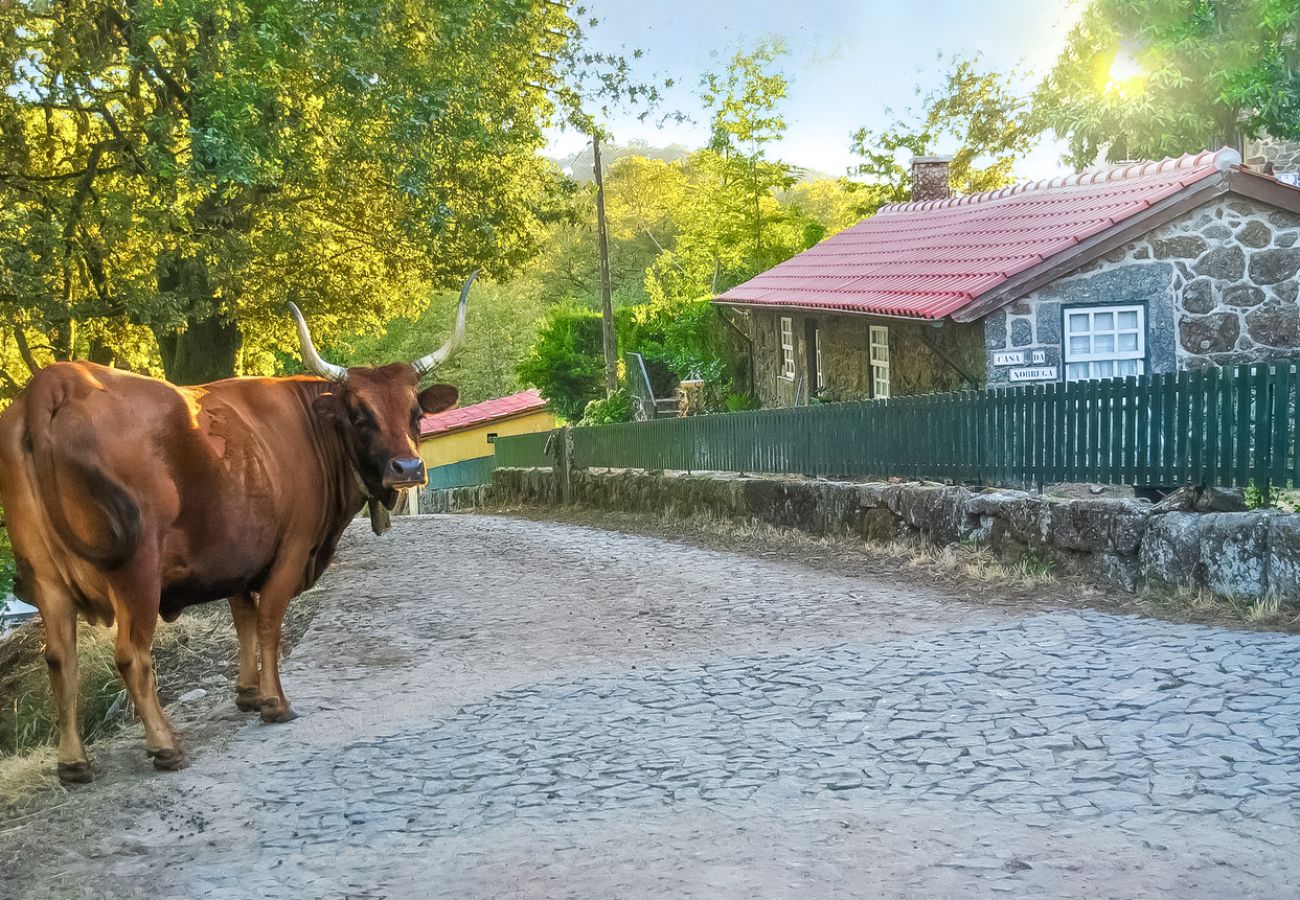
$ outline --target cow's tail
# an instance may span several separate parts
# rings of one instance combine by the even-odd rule
[[[88,418],[77,408],[77,401],[66,402],[59,391],[38,391],[30,398],[26,426],[35,477],[34,488],[55,532],[75,554],[106,569],[119,567],[131,558],[139,544],[141,529],[141,510],[124,488],[97,463],[99,455],[95,436]],[[69,521],[68,508],[73,505],[78,513],[78,528]]]

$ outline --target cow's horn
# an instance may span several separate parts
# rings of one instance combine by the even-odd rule
[[[419,359],[412,363],[417,375],[421,377],[427,374],[446,361],[455,350],[459,348],[464,338],[467,304],[469,290],[479,272],[477,268],[468,278],[461,289],[456,322],[453,334],[442,347],[433,353]]]
[[[314,373],[330,381],[337,382],[346,382],[349,371],[344,367],[330,363],[323,359],[317,351],[312,340],[309,329],[304,317],[294,302],[287,302],[288,307],[295,320],[301,345],[302,355],[304,364]]]

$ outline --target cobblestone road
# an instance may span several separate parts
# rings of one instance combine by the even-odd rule
[[[285,670],[286,688],[303,718],[283,727],[242,723],[226,745],[204,752],[181,774],[151,776],[127,827],[102,835],[51,868],[94,870],[91,895],[169,897],[974,897],[1291,897],[1300,871],[1300,639],[1081,612],[1017,613],[965,604],[942,593],[580,527],[486,517],[404,519],[382,540],[354,530],[322,588],[330,597]]]

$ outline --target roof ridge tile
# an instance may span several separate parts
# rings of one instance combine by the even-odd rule
[[[1225,146],[1216,151],[1209,150],[1177,157],[1168,157],[1159,161],[1145,161],[1083,172],[1068,176],[1059,176],[1031,181],[993,190],[939,200],[918,201],[890,204],[879,208],[877,215],[955,208],[1040,190],[1050,190],[1103,183],[1150,176],[1182,169],[1194,170],[1213,165],[1216,170],[1222,172],[1242,164],[1242,156],[1235,150]]]

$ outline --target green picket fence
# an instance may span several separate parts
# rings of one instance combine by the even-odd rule
[[[775,473],[857,477],[909,477],[993,484],[1088,482],[1150,486],[1198,485],[1275,487],[1300,486],[1300,456],[1297,452],[1297,396],[1300,374],[1293,363],[1057,384],[1035,384],[1004,388],[572,429],[575,466]],[[546,435],[530,435],[528,444],[506,437],[497,442],[498,465],[549,465],[551,461],[541,450]]]
[[[547,442],[554,431],[541,432],[505,437],[498,437],[494,444],[495,449],[496,465],[500,467],[531,467],[550,466],[554,457],[547,454]]]
[[[427,471],[428,482],[426,488],[433,490],[483,484],[491,481],[491,475],[496,465],[494,455],[462,461],[432,468]]]

